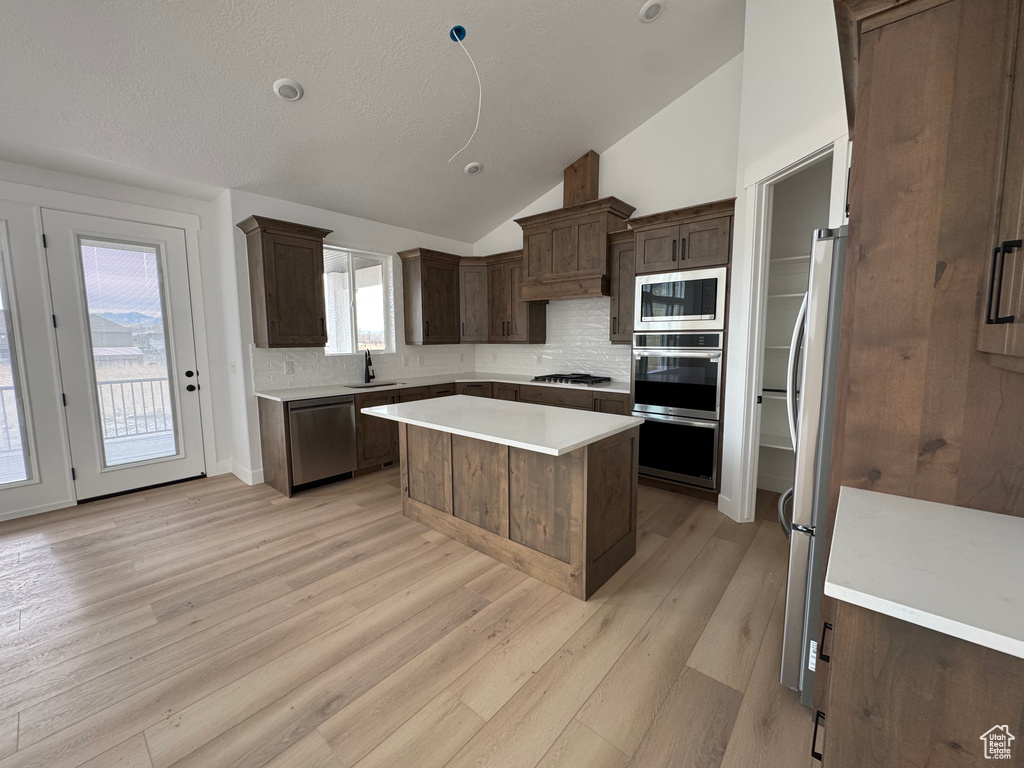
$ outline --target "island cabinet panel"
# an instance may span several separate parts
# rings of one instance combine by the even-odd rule
[[[586,600],[636,553],[637,480],[636,474],[638,431],[636,427],[559,456],[555,456],[399,423],[403,514],[577,598]]]
[[[452,464],[453,513],[456,517],[503,537],[509,537],[509,497],[508,472],[509,450],[506,446],[457,435],[451,435]]]
[[[833,768],[954,768],[987,764],[983,736],[995,726],[1006,726],[1018,738],[1024,729],[1024,660],[845,602],[839,602],[833,632],[827,709],[817,721],[817,745],[825,744],[823,765]],[[1013,744],[1013,758],[994,761],[994,765],[1024,766],[1024,754]]]
[[[533,549],[567,563],[571,562],[573,544],[581,538],[579,529],[583,510],[582,470],[585,452],[577,451],[558,457],[515,448],[509,450],[509,538]]]
[[[440,431],[409,425],[407,436],[407,467],[403,469],[407,476],[409,497],[450,515],[453,509],[452,492],[452,454],[451,435]]]

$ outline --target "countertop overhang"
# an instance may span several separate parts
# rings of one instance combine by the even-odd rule
[[[842,487],[824,590],[830,597],[1024,659],[1024,519],[1016,517],[853,488]]]
[[[434,376],[396,377],[401,380],[393,385],[368,388],[347,386],[343,384],[337,384],[309,387],[284,388],[269,390],[258,390],[254,392],[257,397],[282,402],[400,389],[405,389],[439,384],[460,383],[493,382],[570,389],[578,389],[620,394],[630,394],[630,383],[625,381],[614,381],[589,386],[533,381],[531,376],[482,372],[478,373],[473,372]]]
[[[577,449],[643,424],[642,418],[568,409],[559,407],[458,395],[440,398],[363,408],[362,413],[394,421],[559,457]]]

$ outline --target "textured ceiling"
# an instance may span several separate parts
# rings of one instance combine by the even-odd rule
[[[490,1],[274,0],[3,0],[0,28],[0,159],[22,162],[159,187],[164,176],[173,191],[209,193],[211,187],[236,188],[472,242],[556,184],[564,167],[590,148],[601,152],[742,50],[744,0],[669,0],[659,21],[645,25],[636,19],[641,0]],[[470,148],[449,165],[446,161],[469,137],[476,112],[476,83],[469,61],[446,33],[452,24],[463,24],[484,84],[481,128]],[[280,77],[293,77],[306,88],[303,100],[291,104],[273,96],[271,84]],[[472,159],[485,164],[480,177],[466,177],[461,168]]]

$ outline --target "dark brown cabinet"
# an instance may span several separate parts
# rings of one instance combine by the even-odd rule
[[[460,281],[460,342],[465,343],[486,343],[488,339],[489,312],[488,301],[488,267],[482,263],[477,265],[478,259],[462,259],[459,269]]]
[[[646,274],[693,268],[727,265],[730,261],[734,205],[734,198],[693,207],[660,213],[631,220],[630,225],[635,232],[635,274]]]
[[[523,229],[523,297],[528,300],[541,300],[609,295],[609,265],[608,236],[610,232],[621,230],[635,209],[617,198],[608,197],[557,210],[534,215],[516,220]]]
[[[595,393],[593,410],[598,412],[619,415],[629,415],[631,408],[631,401],[629,395],[618,393]]]
[[[398,391],[393,391],[362,393],[355,395],[358,469],[362,469],[392,462],[397,458],[394,422],[361,413],[363,408],[398,403]]]
[[[520,397],[519,385],[498,382],[494,382],[492,386],[492,395],[494,399],[499,399],[511,401],[518,401]]]
[[[592,391],[586,390],[528,385],[520,385],[520,400],[523,402],[571,408],[594,411],[594,395]]]
[[[403,267],[405,326],[406,343],[411,345],[456,344],[460,342],[461,334],[460,303],[460,256],[420,248],[399,252]]]
[[[492,397],[492,382],[464,382],[457,384],[457,393],[461,395],[465,395],[488,398]]]
[[[934,766],[981,765],[985,763],[983,735],[996,725],[1007,725],[1014,736],[1024,728],[1024,660],[844,602],[839,602],[829,647],[830,680],[828,698],[814,723],[816,744],[828,768],[924,768]],[[999,761],[1006,765],[1024,765],[1024,759]]]
[[[428,397],[432,398],[450,396],[456,394],[456,385],[454,384],[447,384],[431,385],[428,389]]]
[[[544,343],[546,336],[546,302],[522,300],[523,271],[522,256],[520,250],[488,257],[488,331],[487,338],[490,343]]]
[[[609,338],[612,343],[632,343],[635,279],[635,237],[631,229],[610,235],[610,319]]]
[[[324,271],[323,240],[331,231],[258,216],[251,216],[236,225],[246,236],[254,345],[261,348],[322,347],[327,344],[323,275]]]

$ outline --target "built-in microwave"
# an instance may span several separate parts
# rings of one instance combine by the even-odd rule
[[[718,267],[639,276],[635,278],[635,332],[659,332],[685,330],[721,330],[725,329],[726,309],[726,289],[727,267]]]

